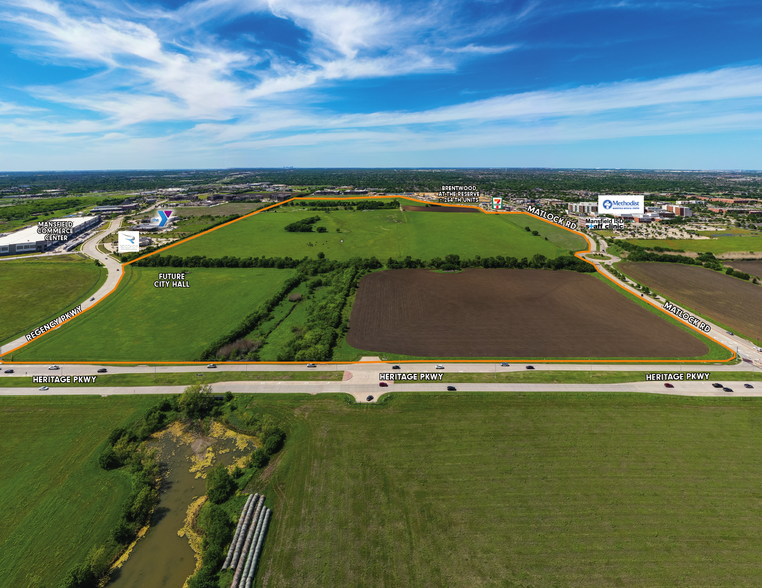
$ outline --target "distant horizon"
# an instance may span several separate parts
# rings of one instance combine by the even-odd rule
[[[87,173],[118,172],[156,172],[179,171],[185,172],[198,171],[256,171],[316,170],[391,170],[424,171],[471,170],[543,170],[615,172],[619,171],[642,172],[701,173],[762,173],[762,169],[731,169],[711,168],[701,169],[671,168],[601,167],[562,167],[522,166],[518,167],[504,166],[416,166],[409,167],[397,166],[354,166],[348,167],[340,166],[307,166],[245,167],[238,166],[234,167],[201,167],[137,168],[65,169],[0,170],[0,177],[5,174]]]

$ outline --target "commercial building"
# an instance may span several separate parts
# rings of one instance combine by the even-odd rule
[[[568,212],[576,214],[585,214],[585,215],[597,213],[598,211],[598,202],[580,202],[578,203],[568,203]]]
[[[66,228],[56,233],[45,233],[43,229],[36,224],[6,235],[0,238],[0,255],[9,255],[42,252],[54,247],[95,226],[100,223],[101,216],[86,216],[55,219],[45,222],[49,228],[56,223],[67,223]]]
[[[691,208],[685,206],[681,206],[677,205],[668,204],[664,207],[668,211],[674,213],[675,216],[686,217],[690,217],[694,215]]]

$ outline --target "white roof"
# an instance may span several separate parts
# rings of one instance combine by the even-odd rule
[[[37,232],[37,224],[34,224],[18,231],[6,235],[0,238],[0,246],[4,246],[24,244],[35,243],[45,240],[45,235]],[[59,218],[44,222],[63,221],[71,221],[74,229],[87,222],[96,218],[95,216],[85,216],[81,217]]]

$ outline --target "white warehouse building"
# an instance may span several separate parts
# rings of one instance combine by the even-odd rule
[[[77,217],[53,219],[43,222],[48,223],[71,223],[65,234],[65,238],[52,239],[46,239],[46,233],[38,231],[38,223],[0,237],[0,256],[5,255],[22,254],[36,252],[42,252],[67,240],[99,224],[101,216],[85,216]]]

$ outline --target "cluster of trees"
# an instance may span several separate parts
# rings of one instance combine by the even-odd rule
[[[311,209],[320,210],[327,210],[352,209],[357,211],[381,209],[396,209],[400,205],[398,200],[385,201],[373,200],[354,201],[344,200],[308,200],[302,201],[296,200],[287,204],[287,206],[307,206]]]
[[[355,267],[350,267],[320,278],[320,286],[326,288],[326,292],[317,300],[312,301],[307,313],[308,318],[304,326],[292,328],[292,337],[283,347],[278,356],[278,361],[325,361],[331,358],[333,348],[339,336],[345,334],[348,327],[348,321],[342,319],[347,299],[353,288],[356,288],[360,278],[365,274],[365,270]]]
[[[595,272],[594,266],[573,256],[560,256],[554,259],[550,259],[541,254],[535,254],[531,259],[499,256],[482,258],[478,256],[472,259],[462,259],[457,255],[451,254],[442,258],[436,257],[428,261],[412,258],[408,256],[402,261],[389,258],[385,264],[387,268],[392,269],[431,268],[446,271],[455,271],[465,268],[496,268],[569,270],[581,272]]]
[[[107,574],[112,560],[121,550],[135,538],[137,530],[147,523],[151,512],[158,500],[158,487],[159,467],[153,454],[142,450],[141,443],[168,422],[176,417],[177,407],[174,399],[162,399],[129,427],[121,427],[113,430],[109,435],[106,446],[99,457],[99,464],[105,471],[124,467],[133,477],[132,491],[122,508],[122,514],[107,543],[96,548],[89,554],[88,561],[76,566],[69,571],[61,583],[59,588],[96,588],[103,577]]]
[[[288,232],[312,232],[314,224],[320,221],[320,217],[317,216],[307,218],[288,224],[283,228]],[[326,232],[325,227],[317,227],[318,231],[316,232]]]
[[[33,218],[38,215],[49,214],[59,210],[73,209],[91,205],[106,205],[119,204],[123,202],[125,198],[111,198],[96,200],[91,198],[69,197],[64,198],[50,198],[26,201],[9,206],[0,207],[0,219],[7,221],[16,220],[28,220]]]
[[[728,275],[742,279],[748,281],[752,278],[748,273],[742,272],[729,267],[725,273]],[[754,282],[756,284],[756,278]]]
[[[384,265],[376,257],[364,258],[356,257],[344,262],[325,259],[325,255],[321,252],[316,260],[305,257],[301,259],[294,259],[290,257],[251,257],[243,258],[232,256],[225,256],[221,258],[208,258],[204,256],[183,257],[170,255],[154,255],[135,262],[136,266],[185,268],[200,267],[252,268],[262,267],[271,268],[297,268],[302,273],[313,276],[348,268],[371,270],[378,269],[426,268],[453,271],[463,268],[513,268],[520,269],[529,268],[564,269],[582,272],[594,272],[593,266],[573,256],[561,256],[551,260],[540,254],[535,255],[531,259],[499,256],[487,257],[476,256],[472,259],[460,259],[459,255],[454,254],[425,260],[408,256],[401,261],[390,257]]]

